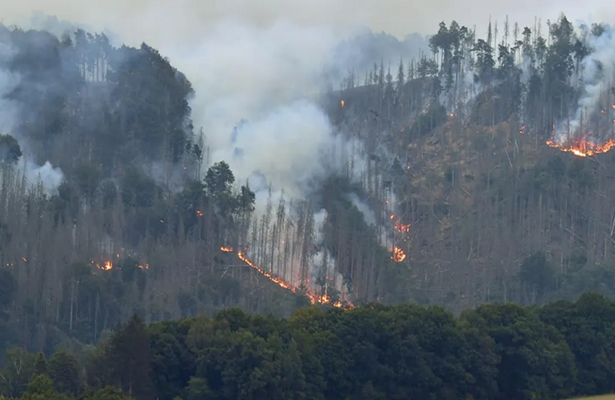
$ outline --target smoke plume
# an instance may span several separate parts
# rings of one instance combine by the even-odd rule
[[[604,23],[605,31],[599,36],[589,35],[589,45],[592,51],[583,59],[581,64],[582,68],[581,80],[583,87],[582,93],[578,103],[578,107],[575,117],[570,123],[572,131],[576,131],[580,126],[582,113],[586,112],[590,114],[598,112],[605,105],[600,104],[602,96],[612,88],[615,80],[615,37],[610,26]]]
[[[6,96],[13,91],[18,85],[21,79],[19,75],[8,70],[7,66],[9,65],[12,59],[16,54],[12,45],[5,37],[0,37],[0,134],[10,134],[18,141],[23,154],[18,163],[18,170],[23,173],[29,185],[36,185],[41,184],[44,191],[48,194],[54,193],[63,180],[63,176],[62,171],[58,168],[54,168],[49,161],[45,162],[42,166],[37,165],[32,159],[32,154],[29,149],[26,139],[17,135],[15,129],[19,116],[20,108],[28,105],[20,105],[13,101]]]

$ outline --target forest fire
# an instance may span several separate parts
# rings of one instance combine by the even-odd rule
[[[401,232],[409,232],[410,230],[410,224],[404,224],[399,220],[397,220],[394,227],[396,231]]]
[[[109,271],[113,269],[113,262],[111,261],[105,261],[103,265],[101,265],[97,263],[95,264],[96,268],[97,268],[104,271]]]
[[[345,105],[345,101],[342,99],[340,102],[342,109]]]
[[[241,261],[264,276],[272,282],[276,283],[279,286],[294,293],[297,293],[297,288],[280,278],[264,270],[249,259],[242,251],[238,251],[237,256]],[[330,304],[335,307],[340,308],[353,308],[352,303],[348,302],[343,303],[339,301],[331,304],[331,298],[326,294],[321,296],[317,295],[308,289],[305,295],[310,300],[311,304]],[[228,253],[234,252],[233,247],[227,246],[221,247],[221,251]]]
[[[412,225],[408,224],[403,224],[400,219],[397,219],[394,224],[394,229],[399,232],[409,232]],[[392,214],[389,217],[390,220],[394,220],[396,215]]]
[[[391,257],[391,259],[398,263],[402,262],[406,259],[406,255],[402,249],[398,247],[394,247],[393,249],[393,253]]]
[[[615,140],[611,139],[602,144],[597,143],[590,140],[587,138],[591,135],[591,131],[578,138],[572,138],[565,142],[560,144],[551,139],[546,142],[547,145],[551,147],[556,148],[564,152],[569,152],[579,157],[590,157],[599,154],[608,152],[615,147]]]

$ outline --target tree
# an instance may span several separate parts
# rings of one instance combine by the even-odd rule
[[[21,156],[22,156],[22,152],[19,144],[16,139],[12,136],[8,134],[0,134],[0,163],[9,164],[16,164]]]
[[[205,177],[205,183],[209,194],[213,197],[218,198],[225,195],[229,195],[232,189],[232,186],[235,180],[234,176],[228,164],[223,161],[221,161],[211,166],[208,170]]]
[[[130,400],[134,398],[126,394],[121,390],[117,388],[109,386],[103,388],[96,391],[89,393],[84,396],[84,400]]]
[[[137,399],[147,399],[151,389],[151,358],[150,339],[147,328],[141,319],[138,316],[135,315],[124,325],[118,328],[113,334],[109,341],[109,346],[107,355],[108,359],[108,364],[112,369],[112,379],[118,387]]]
[[[406,81],[404,63],[403,65],[403,61],[400,57],[400,61],[396,80],[396,90],[398,94],[398,96],[401,96],[402,92],[404,86]]]
[[[67,395],[75,395],[79,393],[81,389],[81,383],[78,362],[74,355],[63,349],[58,349],[49,360],[47,368],[49,378],[52,380],[54,389],[59,393]]]
[[[47,361],[43,353],[42,352],[38,352],[36,356],[34,368],[34,371],[35,375],[47,375],[48,371],[47,365]]]
[[[21,396],[25,391],[31,378],[34,376],[34,356],[22,348],[12,348],[6,351],[5,360],[5,365],[0,374],[0,391],[14,398]]]
[[[38,375],[33,378],[31,382],[28,384],[26,392],[22,398],[22,400],[68,400],[68,397],[62,395],[58,393],[53,389],[53,385],[51,380],[47,376],[43,375]]]

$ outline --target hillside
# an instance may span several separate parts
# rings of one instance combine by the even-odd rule
[[[606,79],[596,84],[596,109],[577,109],[590,95],[581,80],[599,79],[586,72],[606,27],[598,25],[575,32],[565,16],[551,25],[548,40],[527,27],[519,37],[505,37],[496,47],[490,33],[485,41],[457,23],[441,24],[439,33],[430,40],[435,57],[397,66],[374,65],[363,81],[351,74],[342,90],[330,96],[329,103],[337,105],[330,115],[340,128],[360,137],[373,149],[370,160],[372,175],[363,177],[362,186],[368,193],[364,198],[384,226],[389,215],[382,211],[389,183],[398,203],[395,215],[412,228],[394,238],[407,255],[394,282],[383,284],[382,296],[393,302],[409,298],[421,302],[435,302],[459,310],[485,302],[501,301],[528,304],[561,298],[571,299],[589,289],[613,296],[613,218],[611,204],[613,198],[613,154],[609,153],[614,132],[608,121],[615,121],[613,95]],[[557,125],[557,142],[550,142]],[[562,126],[580,124],[576,131]]]
[[[104,35],[75,31],[58,38],[46,32],[1,28],[0,40],[15,50],[1,60],[4,99],[10,107],[0,121],[7,134],[0,138],[2,169],[0,193],[0,332],[4,348],[17,344],[49,354],[61,343],[94,343],[135,312],[147,323],[239,306],[250,313],[270,313],[282,317],[309,303],[348,308],[370,302],[440,304],[454,311],[496,301],[530,304],[561,298],[571,299],[590,289],[612,296],[615,289],[613,266],[612,153],[581,158],[557,148],[596,150],[612,137],[612,96],[607,86],[599,86],[598,110],[578,111],[578,103],[589,95],[580,77],[588,78],[585,66],[609,32],[601,25],[575,30],[564,16],[550,25],[549,40],[528,28],[497,40],[490,32],[484,40],[458,23],[444,24],[429,41],[434,54],[394,66],[395,78],[383,62],[367,72],[362,83],[353,71],[340,91],[325,93],[313,114],[333,126],[330,154],[322,154],[324,175],[296,178],[307,188],[298,197],[280,195],[285,188],[272,188],[267,182],[237,182],[229,160],[211,160],[206,134],[193,125],[191,103],[194,91],[186,76],[146,43],[138,48],[112,46]],[[561,129],[563,122],[577,122],[576,129]],[[234,158],[252,149],[234,147]],[[242,135],[242,122],[228,136]],[[547,144],[556,126],[555,143]]]

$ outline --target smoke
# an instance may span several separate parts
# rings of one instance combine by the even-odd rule
[[[54,168],[48,160],[43,166],[36,166],[35,164],[27,162],[22,162],[21,164],[27,180],[31,185],[41,184],[46,194],[54,194],[62,182],[64,178],[62,171],[58,168]]]
[[[610,26],[604,23],[605,31],[599,36],[589,35],[589,44],[591,51],[581,62],[582,71],[581,75],[582,89],[582,93],[579,99],[575,117],[570,123],[570,129],[574,132],[580,127],[582,114],[586,112],[590,115],[599,112],[603,106],[612,106],[601,104],[601,97],[610,91],[615,82],[615,37]]]
[[[318,250],[313,257],[312,262],[312,269],[310,276],[313,283],[316,283],[319,278],[324,278],[326,287],[332,287],[338,291],[342,292],[343,277],[335,268],[336,265],[335,260],[330,254],[325,243],[324,228],[328,215],[326,209],[322,209],[314,214],[314,244]]]
[[[359,211],[363,216],[364,220],[368,225],[372,226],[376,226],[377,223],[375,214],[372,210],[367,204],[360,200],[358,196],[354,193],[350,193],[348,196],[351,202]]]
[[[63,179],[63,175],[61,170],[52,166],[49,161],[40,166],[33,162],[27,141],[23,138],[16,134],[15,129],[19,116],[21,106],[7,97],[19,84],[21,77],[17,74],[9,71],[7,67],[16,53],[12,45],[5,35],[0,38],[0,134],[10,134],[18,141],[23,155],[20,159],[17,168],[23,172],[27,180],[28,184],[33,185],[41,184],[44,191],[48,194],[53,194],[61,183]]]

